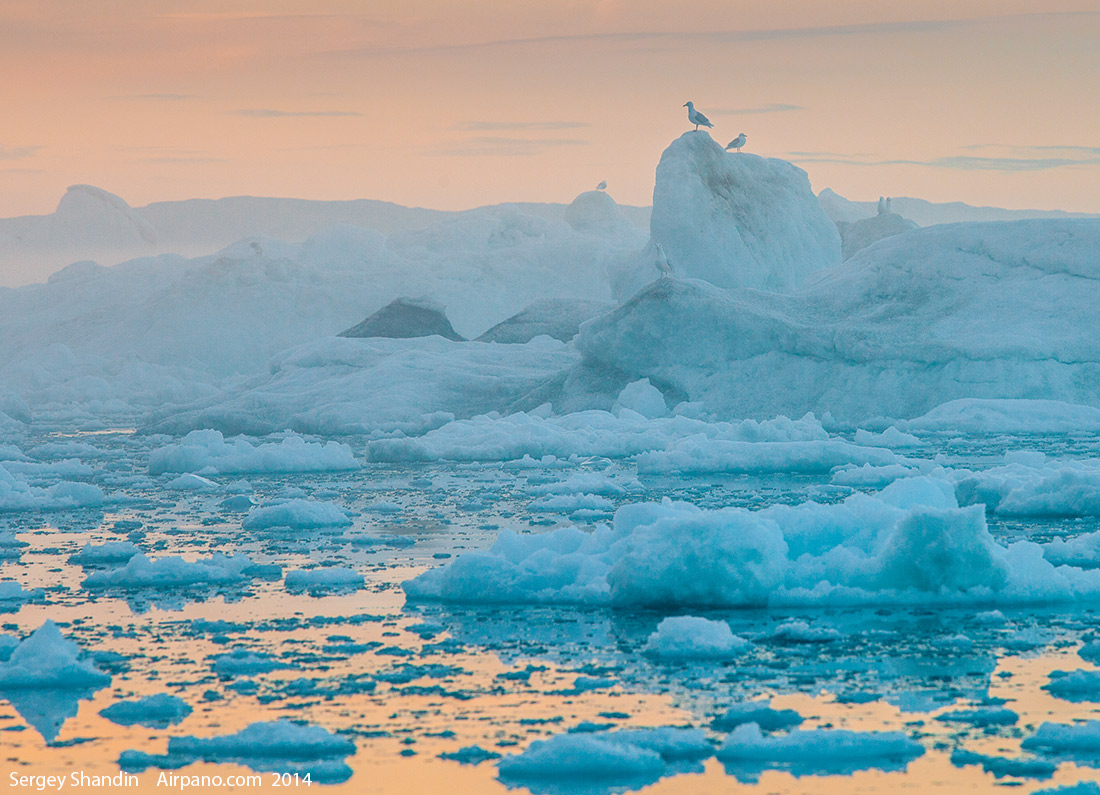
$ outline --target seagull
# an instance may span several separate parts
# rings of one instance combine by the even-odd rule
[[[739,152],[746,142],[746,135],[742,132],[736,138],[726,145],[725,150],[735,149]]]
[[[658,243],[656,245],[657,257],[655,265],[662,278],[668,278],[672,276],[674,270],[663,249],[662,244]]]
[[[599,191],[605,190],[607,188],[607,184],[606,180],[602,180],[596,187],[596,190]]]
[[[877,214],[881,215],[888,213],[888,208],[887,201],[884,196],[880,196],[878,201],[877,208]]]
[[[688,108],[688,116],[689,122],[694,124],[697,131],[700,125],[713,129],[713,125],[706,116],[694,108],[693,102],[689,101],[683,106]]]

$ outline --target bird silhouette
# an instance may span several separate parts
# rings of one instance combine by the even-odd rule
[[[657,242],[656,247],[657,256],[655,262],[655,266],[663,279],[671,277],[674,271],[673,267],[664,251],[663,246]]]
[[[606,180],[602,180],[596,187],[596,190],[599,191],[605,190],[607,188],[607,184]]]
[[[725,148],[726,150],[735,149],[739,152],[746,142],[746,136],[743,132],[738,135],[738,137],[728,143]]]
[[[689,101],[683,106],[688,108],[688,116],[689,122],[695,125],[695,129],[698,130],[699,126],[704,126],[713,129],[713,125],[705,115],[695,109],[692,101]]]

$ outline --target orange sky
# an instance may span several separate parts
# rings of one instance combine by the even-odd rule
[[[515,200],[564,202],[603,179],[620,203],[649,204],[656,161],[667,142],[688,127],[682,104],[689,99],[712,118],[720,144],[746,131],[749,151],[791,159],[809,171],[815,189],[830,187],[856,200],[891,194],[974,203],[1100,212],[1100,13],[1095,0],[933,0],[919,4],[873,0],[701,0],[690,2],[595,0],[444,2],[437,0],[196,0],[186,3],[163,0],[5,0],[0,9],[0,98],[5,110],[0,131],[0,216],[50,212],[70,183],[90,183],[117,193],[135,206],[160,200],[247,194],[336,199],[371,198],[448,209]]]

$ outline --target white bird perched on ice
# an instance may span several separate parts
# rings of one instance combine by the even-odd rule
[[[741,132],[738,137],[728,143],[725,148],[726,150],[735,149],[739,151],[745,144],[747,139],[745,133]]]
[[[694,124],[697,131],[700,125],[713,129],[713,125],[705,115],[695,109],[692,101],[689,101],[683,106],[688,108],[688,116],[689,122]]]
[[[596,187],[596,190],[599,191],[605,190],[607,188],[607,184],[606,180],[602,180]]]
[[[656,247],[657,256],[655,265],[662,278],[669,278],[673,273],[673,268],[665,253],[661,244],[657,242]]]

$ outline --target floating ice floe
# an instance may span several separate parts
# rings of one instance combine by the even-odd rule
[[[1046,779],[1051,777],[1057,769],[1057,765],[1047,760],[1032,758],[1014,758],[986,755],[958,748],[952,751],[950,759],[952,764],[958,768],[970,765],[978,766],[998,779],[1005,777]]]
[[[751,701],[734,704],[712,721],[711,726],[714,730],[728,732],[747,724],[755,724],[765,731],[773,731],[792,728],[802,723],[803,719],[796,711],[788,709],[777,710],[771,707],[770,700],[765,701]]]
[[[105,500],[104,492],[98,487],[92,484],[68,481],[63,481],[45,488],[31,485],[23,478],[8,470],[8,464],[0,464],[0,512],[40,510],[66,510],[80,508],[101,506]]]
[[[0,532],[0,560],[16,558],[20,556],[23,549],[28,546],[28,542],[23,542],[16,538],[15,534],[9,531]]]
[[[192,708],[183,700],[175,696],[163,693],[129,701],[120,701],[100,711],[100,715],[119,725],[126,726],[137,724],[151,728],[163,729],[179,723],[192,712]]]
[[[332,441],[321,443],[308,442],[296,434],[289,434],[280,441],[254,444],[241,437],[226,441],[221,431],[205,429],[191,431],[178,443],[157,448],[150,453],[149,472],[154,475],[166,473],[230,474],[245,473],[277,473],[354,470],[360,467],[348,445]]]
[[[215,553],[208,558],[189,561],[177,556],[152,559],[143,553],[138,553],[130,558],[125,566],[92,572],[84,580],[83,587],[87,589],[166,589],[202,585],[220,585],[240,583],[250,578],[249,570],[255,566],[250,557],[244,554],[230,555]]]
[[[330,591],[342,591],[355,590],[361,588],[365,582],[363,576],[351,568],[343,567],[326,567],[321,568],[289,571],[285,576],[285,585],[288,590],[293,592],[307,591],[311,593],[318,593]]]
[[[897,463],[900,457],[886,450],[873,450],[832,439],[812,415],[795,421],[782,416],[767,421],[708,422],[683,416],[665,417],[649,420],[639,415],[616,415],[607,411],[589,410],[552,417],[542,417],[522,412],[500,417],[484,415],[467,420],[456,420],[415,438],[382,439],[371,442],[368,453],[373,461],[511,461],[552,457],[547,463],[573,456],[623,458],[681,449],[676,445],[690,442],[692,450],[717,450],[721,444],[732,456],[741,453],[744,471],[772,471],[779,461],[818,455],[815,471],[827,471],[833,466],[850,463]],[[771,450],[772,462],[754,468],[747,454],[754,448],[762,455]],[[796,447],[804,443],[819,443],[826,446]],[[832,450],[832,461],[825,462],[826,450]],[[756,448],[752,443],[774,443]]]
[[[124,564],[141,552],[140,548],[128,541],[113,541],[98,545],[89,543],[84,545],[79,552],[75,553],[68,558],[69,562],[79,565],[94,566],[116,564]]]
[[[243,528],[249,530],[277,527],[306,528],[325,528],[350,526],[352,522],[345,511],[332,503],[302,499],[292,499],[285,502],[253,508],[244,519],[242,523]]]
[[[1068,701],[1079,702],[1093,702],[1100,701],[1100,671],[1083,669],[1074,671],[1065,671],[1055,670],[1050,673],[1050,681],[1042,687],[1055,696]]]
[[[990,512],[1008,516],[1100,516],[1100,459],[1048,460],[1041,452],[1008,452],[1003,465],[980,471],[956,470],[948,474],[956,482],[956,490],[962,503],[983,503]]]
[[[1002,546],[989,534],[982,506],[958,507],[951,484],[933,477],[898,480],[875,495],[853,494],[839,504],[776,505],[756,512],[732,507],[708,511],[687,503],[631,504],[617,510],[612,526],[600,525],[591,534],[569,526],[533,536],[505,530],[489,550],[470,552],[403,584],[409,600],[485,603],[576,603],[630,607],[785,605],[923,604],[956,605],[1019,604],[1100,599],[1100,571],[1054,566],[1043,558],[1043,547],[1025,540]]]
[[[720,660],[734,658],[752,645],[749,641],[733,634],[725,622],[690,616],[664,618],[648,638],[643,651],[659,659],[669,661],[706,660]]]
[[[923,415],[902,423],[906,430],[972,435],[981,434],[1023,434],[1092,433],[1100,430],[1100,408],[1053,400],[1025,399],[988,399],[966,398],[946,402],[932,409]]]
[[[249,676],[292,667],[288,664],[274,659],[266,653],[257,653],[241,648],[237,648],[223,654],[215,655],[211,666],[213,671],[222,676]]]
[[[895,426],[891,426],[879,433],[858,429],[854,436],[855,443],[862,446],[896,448],[909,448],[922,446],[924,442],[916,436],[899,430]]]
[[[1100,795],[1100,785],[1094,782],[1081,782],[1076,784],[1034,791],[1031,795]]]
[[[279,721],[255,723],[234,734],[203,738],[190,736],[170,738],[166,755],[153,755],[136,751],[124,751],[119,759],[120,768],[128,772],[139,773],[151,767],[174,769],[199,761],[240,764],[260,772],[280,772],[309,774],[313,783],[340,783],[350,778],[352,772],[343,759],[355,753],[355,745],[351,740],[332,733],[320,726],[299,724],[284,719]]]
[[[76,643],[64,638],[55,624],[48,620],[15,647],[6,661],[0,665],[0,692],[24,718],[40,732],[47,742],[52,742],[67,719],[77,714],[79,700],[91,698],[94,692],[110,684],[111,677],[82,658]]]
[[[656,781],[666,775],[689,770],[700,772],[702,768],[697,762],[712,755],[714,751],[701,730],[668,728],[626,730],[559,734],[547,740],[536,740],[521,754],[505,757],[497,764],[501,779],[507,783],[515,782],[539,792],[559,792],[552,782],[570,782],[574,788],[578,782],[596,786],[590,791],[599,792],[615,784],[628,784],[633,788]]]
[[[1097,755],[1100,750],[1100,721],[1091,720],[1073,725],[1045,722],[1030,736],[1024,739],[1021,744],[1022,748],[1056,759],[1070,759],[1089,766],[1097,766]]]
[[[762,770],[777,767],[788,769],[796,775],[839,775],[867,769],[895,770],[904,769],[911,760],[923,755],[925,748],[902,732],[861,732],[836,729],[792,730],[788,733],[765,736],[757,724],[749,723],[735,728],[716,753],[732,774],[743,780],[756,781]]]
[[[204,477],[190,473],[186,473],[180,475],[164,484],[164,488],[184,491],[205,492],[220,491],[222,486]]]
[[[18,610],[25,602],[42,599],[44,592],[42,588],[25,590],[19,582],[5,580],[0,582],[0,612],[10,612]]]

